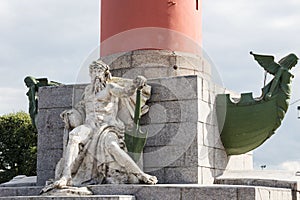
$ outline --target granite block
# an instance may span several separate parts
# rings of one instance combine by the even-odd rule
[[[175,184],[187,184],[194,183],[198,184],[199,178],[198,167],[173,167],[175,168],[170,167],[166,167],[165,170],[165,180],[164,180],[167,185],[168,183]]]
[[[199,77],[195,76],[183,76],[181,77],[167,78],[155,79],[151,79],[147,82],[152,86],[152,93],[149,102],[150,102],[173,101],[178,100],[197,99],[199,94],[197,91],[199,88],[197,83],[202,80],[199,80]]]
[[[144,172],[148,173],[148,174],[156,176],[158,180],[158,184],[166,183],[165,182],[165,172],[164,168],[159,169],[155,168],[144,168],[146,167],[143,168]]]
[[[145,132],[148,132],[148,137],[146,142],[146,146],[159,146],[168,145],[175,136],[177,135],[180,128],[181,123],[166,123],[164,124],[151,124],[142,126],[142,130]]]
[[[56,127],[52,128],[46,128],[39,132],[38,137],[38,147],[39,151],[42,151],[50,149],[62,149],[63,147],[63,138],[64,130],[63,128],[59,128]]]
[[[181,123],[176,125],[178,125],[178,129],[175,135],[169,140],[168,144],[160,146],[146,146],[144,153],[144,166],[152,168],[156,167],[160,168],[174,164],[175,161],[181,158],[181,161],[177,162],[183,162],[185,166],[197,166],[197,155],[198,151],[197,144],[197,123]],[[163,140],[168,141],[168,137]],[[155,145],[155,140],[151,143]],[[163,136],[157,138],[164,138]]]
[[[161,54],[158,52],[151,52],[147,51],[149,52],[144,52],[148,54],[147,55],[146,57],[145,54],[140,52],[141,53],[136,54],[135,52],[131,57],[131,66],[132,68],[136,68],[145,67],[145,65],[150,66],[160,65],[169,67],[171,65],[170,60],[170,55],[172,58],[171,54]]]
[[[161,66],[157,65],[154,68],[152,65],[152,67],[138,68],[136,69],[142,70],[142,75],[149,79],[149,82],[151,78],[162,78],[170,76],[174,70],[172,67],[165,66]]]
[[[62,156],[63,149],[49,149],[48,150],[42,151],[38,151],[37,159],[38,157],[37,164],[37,169],[40,170],[54,170],[57,163],[60,159]]]
[[[146,125],[142,126],[142,130],[146,132],[148,132],[148,136],[146,144],[146,146],[162,146],[167,145],[174,146],[178,145],[179,146],[183,146],[187,149],[195,139],[197,139],[198,134],[200,134],[198,128],[197,123],[194,123],[185,122],[181,123],[172,123],[158,124],[154,124]]]
[[[159,187],[154,187],[152,188],[151,189],[151,193],[149,193],[149,189],[145,188],[144,188],[140,190],[136,193],[135,194],[136,199],[139,200],[145,199],[150,200],[160,200],[158,199],[169,200],[180,199],[181,195],[181,191],[176,188],[168,187],[163,187],[157,188]]]
[[[102,58],[105,63],[109,65],[112,71],[123,68],[131,68],[132,53],[131,52],[127,52],[125,53],[119,53],[107,56]]]
[[[70,107],[62,107],[64,108],[44,109],[39,109],[38,118],[37,128],[39,132],[46,132],[42,130],[56,128],[62,128],[64,127],[64,123],[60,116],[60,115],[64,110],[72,108]]]
[[[31,186],[28,186],[24,187],[0,187],[0,197],[15,196],[29,196],[38,195],[40,192],[42,188],[42,187]]]
[[[46,182],[47,181],[51,179],[53,180],[55,176],[55,170],[38,170],[37,173],[37,186],[45,186]]]
[[[39,90],[38,97],[39,95],[39,104],[38,102],[39,109],[46,108],[63,108],[72,105],[73,93],[73,85],[67,85],[69,86],[41,87]]]
[[[178,122],[197,122],[198,120],[198,114],[197,110],[198,106],[197,104],[197,100],[181,100],[179,101],[169,101],[153,103],[149,103],[150,109],[148,113],[141,119],[141,124],[165,123]],[[201,106],[204,108],[204,105]],[[207,111],[206,109],[205,112]]]
[[[210,187],[204,187],[202,188],[183,188],[182,191],[182,200],[195,200],[199,199],[212,200],[219,200],[223,199],[237,200],[237,189],[232,187],[233,188],[226,188],[228,187],[221,188],[223,187],[218,188]]]
[[[0,199],[11,200],[133,200],[137,199],[133,196],[129,195],[94,195],[90,196],[36,196],[18,197],[0,197]]]
[[[237,195],[238,193],[237,197],[238,196],[237,200],[257,200],[255,199],[256,193],[256,192],[255,188],[237,188]]]

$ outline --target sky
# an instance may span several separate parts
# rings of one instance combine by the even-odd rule
[[[99,0],[80,1],[74,0],[0,0],[0,115],[22,110],[27,111],[28,107],[27,98],[25,94],[27,90],[23,81],[26,76],[43,77],[67,84],[76,83],[81,66],[85,59],[99,44]],[[260,89],[263,84],[264,72],[257,64],[249,54],[250,50],[256,53],[270,54],[274,55],[277,61],[292,51],[300,56],[300,41],[298,37],[300,30],[300,0],[281,1],[277,0],[226,0],[202,0],[203,20],[203,48],[210,57],[222,78],[225,87],[236,92],[254,92],[255,96],[260,96]],[[300,122],[297,118],[297,107],[300,103],[291,105],[282,125],[271,139],[254,151],[254,165],[257,169],[261,165],[267,165],[267,169],[277,169],[300,170],[300,144]],[[293,70],[294,76],[291,103],[300,98],[300,65]]]

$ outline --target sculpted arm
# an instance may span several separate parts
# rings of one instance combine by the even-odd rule
[[[82,100],[77,103],[72,109],[63,111],[60,115],[63,120],[65,124],[65,128],[68,130],[70,130],[83,124],[83,123],[85,119],[85,103],[84,98],[83,96]]]
[[[134,79],[132,84],[130,86],[126,87],[122,87],[116,84],[112,83],[109,85],[110,89],[110,91],[113,95],[121,98],[128,97],[132,96],[136,90],[137,88],[142,87],[144,86],[146,82],[146,78],[142,76],[137,76],[136,79]]]

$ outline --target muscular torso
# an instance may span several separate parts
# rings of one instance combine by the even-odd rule
[[[110,92],[111,88],[108,84],[107,86],[97,93],[95,95],[90,85],[86,88],[84,100],[85,100],[86,122],[86,124],[88,124],[92,126],[97,125],[107,124],[113,126],[115,126],[119,128],[123,128],[124,124],[119,120],[117,116],[118,110],[118,106],[119,98],[115,96]]]

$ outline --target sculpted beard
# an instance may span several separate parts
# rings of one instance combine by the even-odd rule
[[[105,88],[106,86],[106,82],[103,76],[102,78],[100,77],[95,77],[93,83],[93,90],[95,93],[95,94],[99,92]]]

